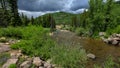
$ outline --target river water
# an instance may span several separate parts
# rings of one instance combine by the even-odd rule
[[[93,68],[93,64],[98,64],[102,65],[103,63],[109,55],[113,56],[115,61],[118,62],[117,60],[120,58],[120,47],[110,45],[106,44],[101,40],[98,40],[90,38],[82,38],[78,36],[74,35],[76,34],[69,31],[63,30],[59,30],[55,32],[54,31],[53,38],[54,39],[60,44],[74,46],[81,46],[85,49],[87,53],[91,53],[95,55],[96,57],[96,59],[94,60],[90,60],[90,58],[86,66],[89,66],[85,68]]]

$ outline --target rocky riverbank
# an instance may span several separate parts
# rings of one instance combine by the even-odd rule
[[[11,51],[10,54],[10,59],[8,59],[6,63],[3,64],[2,68],[10,68],[8,67],[12,64],[15,64],[17,68],[53,68],[56,66],[51,64],[51,60],[43,61],[45,60],[43,60],[39,57],[30,57],[21,53],[21,50],[17,50],[15,51]]]
[[[9,68],[9,65],[10,67],[13,63],[17,68],[55,68],[55,66],[56,65],[52,64],[51,63],[52,60],[50,59],[46,61],[42,60],[40,57],[34,56],[36,57],[31,57],[23,54],[21,50],[12,50],[10,47],[11,44],[16,44],[14,43],[20,42],[20,40],[12,39],[8,39],[4,37],[1,37],[0,40],[0,53],[2,54],[7,53],[11,56],[5,60],[6,61],[1,60],[2,59],[4,58],[0,58],[0,61],[1,62],[6,62],[2,64],[4,65],[0,66],[0,68]]]
[[[105,43],[117,46],[120,46],[120,34],[113,34],[107,38],[101,37],[102,39]]]

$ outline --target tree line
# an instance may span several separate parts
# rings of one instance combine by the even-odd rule
[[[44,16],[34,19],[33,16],[30,18],[29,19],[26,15],[22,14],[24,13],[20,14],[18,12],[17,0],[0,0],[0,25],[1,27],[14,26],[14,27],[19,26],[27,26],[31,24],[32,25],[40,25],[44,27],[50,28],[54,29],[52,28],[55,28],[55,21],[52,15],[50,14],[49,14],[45,16]]]
[[[118,10],[120,6],[119,2],[115,2],[114,0],[106,0],[106,2],[103,2],[103,0],[90,0],[89,3],[90,7],[89,7],[88,11],[84,11],[84,13],[83,13],[78,16],[74,16],[72,19],[72,21],[71,26],[76,27],[87,29],[88,29],[88,31],[91,36],[95,34],[98,34],[100,32],[105,32],[106,30],[113,29],[119,25],[120,25],[120,13],[115,12],[118,11],[114,9],[118,8]]]

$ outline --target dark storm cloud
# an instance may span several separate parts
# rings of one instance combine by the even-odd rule
[[[19,9],[31,11],[53,11],[60,10],[64,8],[65,3],[63,3],[63,0],[18,0],[18,5]]]
[[[77,13],[81,13],[85,10],[84,9],[88,8],[88,0],[18,0],[18,5],[19,13],[23,13],[30,17],[31,16],[37,17],[38,16],[43,15],[47,13],[52,13],[61,11],[77,14]]]
[[[72,10],[77,10],[81,8],[87,8],[88,6],[87,0],[22,0],[18,0],[18,5],[19,9],[23,10],[32,11],[53,11],[65,9],[66,6],[69,5]],[[71,1],[72,1],[72,4],[69,4]]]

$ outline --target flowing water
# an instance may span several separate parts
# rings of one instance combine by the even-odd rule
[[[89,61],[86,66],[89,66],[86,68],[93,68],[93,64],[103,64],[103,63],[109,55],[113,56],[114,57],[116,62],[117,62],[117,61],[120,57],[120,47],[118,47],[106,44],[101,40],[99,40],[88,38],[82,38],[77,36],[73,33],[69,31],[63,30],[65,31],[56,30],[58,31],[54,32],[53,37],[59,44],[69,45],[73,46],[78,45],[76,46],[81,46],[85,49],[87,53],[91,53],[95,55],[96,57],[96,59],[94,60],[89,60]]]

